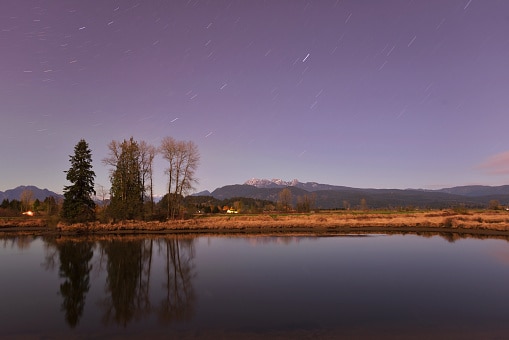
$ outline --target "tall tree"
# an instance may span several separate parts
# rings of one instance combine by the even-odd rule
[[[360,209],[363,210],[368,210],[368,207],[367,202],[365,198],[361,198],[360,203]]]
[[[64,199],[61,216],[65,220],[72,223],[92,221],[95,220],[95,204],[91,196],[95,195],[94,184],[95,173],[92,169],[92,160],[91,151],[86,141],[82,138],[76,145],[74,151],[74,155],[70,156],[71,167],[67,172],[66,179],[73,184],[64,187]]]
[[[114,167],[110,176],[111,183],[110,204],[108,208],[110,216],[116,219],[138,219],[143,217],[143,200],[144,192],[140,162],[140,152],[138,143],[132,137],[127,141],[126,139],[121,143],[113,141],[109,144],[110,152],[110,156],[102,161]]]
[[[311,195],[305,194],[307,195],[297,197],[297,211],[302,213],[303,212],[310,212],[313,208],[316,197],[316,193],[309,194]]]
[[[292,199],[292,194],[289,188],[285,188],[279,193],[278,198],[279,198],[278,202],[280,206],[280,208],[287,212],[291,209]]]
[[[101,206],[104,206],[105,204],[106,198],[108,195],[108,189],[104,187],[104,186],[100,184],[96,184],[96,200],[100,200],[101,202]]]
[[[20,197],[20,198],[22,209],[25,212],[31,210],[32,205],[33,203],[33,199],[34,195],[32,190],[26,189],[25,189],[21,192]]]
[[[45,211],[48,216],[56,215],[58,211],[58,205],[56,200],[55,197],[51,196],[47,196],[43,202],[43,206]]]
[[[140,167],[141,171],[142,185],[144,189],[143,196],[143,201],[145,201],[145,192],[149,191],[150,205],[150,213],[153,214],[154,212],[153,183],[153,164],[157,149],[153,146],[142,140],[139,144],[140,156]]]
[[[196,144],[191,141],[177,141],[171,137],[165,137],[162,141],[161,145],[159,149],[164,159],[168,160],[169,166],[166,170],[168,177],[168,218],[173,219],[179,215],[182,202],[183,195],[193,189],[193,185],[197,182],[195,175],[196,170],[198,166],[200,156]]]

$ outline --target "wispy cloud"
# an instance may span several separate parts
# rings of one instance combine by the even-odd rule
[[[491,156],[478,166],[478,168],[489,174],[498,175],[509,175],[509,151],[501,153]]]

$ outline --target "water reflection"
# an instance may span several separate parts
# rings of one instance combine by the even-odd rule
[[[165,258],[166,262],[165,269],[166,269],[164,287],[165,291],[164,298],[161,302],[158,311],[159,318],[165,322],[188,320],[192,318],[193,314],[193,307],[195,299],[195,294],[193,289],[192,280],[194,276],[194,268],[193,263],[194,255],[194,239],[180,239],[175,238],[171,239],[165,239],[158,242],[160,247],[166,250]]]
[[[46,253],[43,267],[47,270],[53,271],[58,257],[59,268],[58,275],[65,281],[60,284],[59,291],[63,301],[61,307],[65,314],[65,321],[72,328],[76,327],[83,313],[87,293],[90,288],[90,275],[93,268],[91,263],[96,247],[98,251],[98,275],[106,270],[106,277],[104,290],[106,294],[99,302],[102,315],[102,322],[106,325],[117,324],[125,327],[130,323],[156,314],[161,322],[167,323],[192,319],[195,296],[192,280],[195,275],[193,262],[195,238],[172,237],[157,239],[148,239],[144,237],[102,237],[95,240],[63,237],[45,239]],[[159,256],[165,260],[163,281],[156,284],[164,290],[161,300],[154,304],[150,294],[152,273],[155,247]],[[4,239],[4,247],[10,243],[24,246],[30,242],[20,242],[20,238]]]
[[[47,270],[54,270],[56,263],[56,258],[58,258],[59,267],[58,274],[63,281],[59,287],[59,294],[62,298],[61,309],[64,313],[67,324],[72,328],[78,325],[84,309],[85,305],[86,296],[90,288],[90,273],[93,267],[91,263],[94,252],[95,242],[85,239],[80,241],[57,238],[51,238],[46,240],[46,254],[45,259],[42,265]]]
[[[45,318],[53,328],[45,334],[110,331],[127,333],[150,330],[166,336],[171,329],[175,338],[198,330],[211,331],[254,332],[327,330],[336,335],[345,330],[351,332],[364,327],[371,330],[398,330],[403,324],[410,333],[425,331],[432,323],[438,333],[448,329],[456,330],[468,325],[477,333],[493,329],[503,335],[507,319],[503,313],[509,300],[505,286],[509,281],[507,237],[490,237],[490,242],[476,242],[472,238],[488,238],[483,236],[448,233],[419,233],[419,237],[379,237],[360,233],[329,237],[316,237],[308,234],[251,236],[242,235],[166,236],[149,237],[145,236],[49,237],[42,239],[29,236],[0,238],[0,264],[14,263],[8,267],[15,269],[20,260],[33,256],[40,272],[30,266],[31,277],[38,280],[38,292],[27,291],[26,286],[15,287],[15,282],[25,282],[24,276],[8,281],[6,277],[19,275],[18,271],[12,271],[0,281],[13,296],[3,296],[3,301],[12,305],[29,294],[33,300],[45,296],[45,302],[36,310],[0,308],[0,318],[18,321],[24,315],[29,321]],[[9,324],[12,334],[26,326],[20,320],[18,324]],[[41,332],[37,325],[32,331]],[[21,256],[3,256],[14,253]],[[468,238],[469,242],[456,242]]]
[[[56,242],[56,248],[58,249],[60,264],[59,273],[59,277],[65,280],[60,286],[60,293],[63,299],[61,307],[65,314],[66,321],[70,327],[74,328],[78,323],[83,313],[86,295],[90,288],[90,272],[92,269],[90,262],[93,256],[94,243],[90,242],[81,242],[77,243],[71,242]]]
[[[0,241],[2,245],[3,248],[11,248],[15,247],[21,250],[24,250],[29,249],[30,246],[35,237],[28,235],[23,235],[19,236],[8,236],[0,237]]]
[[[101,250],[106,256],[107,266],[107,275],[106,286],[107,298],[102,301],[101,305],[104,311],[103,320],[104,324],[116,323],[125,326],[133,320],[138,320],[150,312],[149,287],[152,247],[152,241],[146,241],[142,239],[123,241],[119,240],[105,241],[100,242]]]

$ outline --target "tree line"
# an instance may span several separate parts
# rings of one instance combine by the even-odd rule
[[[47,197],[42,201],[36,198],[34,201],[33,197],[33,193],[29,190],[22,192],[20,200],[14,199],[11,200],[7,199],[3,199],[0,205],[0,217],[12,217],[19,216],[21,212],[32,211],[39,213],[43,213],[47,216],[53,216],[57,214],[59,209],[57,199],[51,195]]]
[[[21,195],[19,200],[4,200],[0,206],[0,217],[19,216],[20,212],[33,211],[39,215],[58,217],[68,223],[80,223],[98,220],[105,222],[123,220],[158,220],[182,218],[188,213],[222,213],[231,208],[240,212],[259,213],[265,211],[272,211],[276,209],[275,203],[271,201],[240,197],[221,200],[208,196],[201,197],[187,196],[197,182],[196,173],[199,161],[199,153],[196,145],[189,141],[178,141],[171,137],[165,137],[157,147],[143,141],[137,141],[132,138],[120,141],[112,140],[108,145],[108,154],[101,163],[109,167],[110,188],[95,184],[95,173],[93,169],[92,152],[87,142],[83,138],[75,145],[73,154],[69,156],[70,168],[64,172],[67,180],[70,184],[64,187],[64,200],[49,196],[42,202],[33,199],[33,193],[26,189]],[[168,163],[164,171],[167,178],[166,193],[159,202],[155,203],[153,190],[154,160],[159,155]]]
[[[315,207],[316,198],[316,194],[314,193],[299,196],[298,195],[294,201],[291,190],[288,188],[284,188],[278,193],[277,208],[278,210],[286,212],[291,212],[295,211],[301,213],[306,213],[312,211]]]
[[[197,179],[195,174],[199,163],[199,153],[196,144],[191,141],[178,141],[171,137],[165,137],[157,147],[144,141],[137,141],[133,137],[122,141],[112,140],[108,145],[109,155],[101,161],[110,168],[110,175],[109,204],[101,208],[101,218],[112,221],[123,220],[140,220],[153,219],[156,215],[153,190],[154,159],[157,155],[161,155],[168,165],[165,171],[168,181],[166,197],[166,218],[173,219],[183,216],[183,197],[194,188]],[[97,208],[93,198],[97,194],[94,183],[95,173],[92,169],[92,153],[86,141],[82,138],[74,147],[74,154],[69,156],[71,165],[69,170],[65,171],[67,180],[72,184],[64,187],[64,198],[61,214],[62,219],[70,223],[89,222],[97,219]]]
[[[108,144],[108,156],[101,161],[109,168],[110,189],[98,186],[99,193],[103,203],[99,207],[94,200],[97,196],[92,160],[92,153],[85,139],[81,139],[74,147],[74,154],[69,156],[70,168],[64,172],[70,185],[64,186],[64,196],[61,208],[54,197],[48,197],[42,202],[33,199],[29,192],[22,194],[20,200],[4,200],[0,206],[0,216],[11,216],[15,212],[31,210],[44,211],[47,216],[59,215],[62,220],[69,223],[78,223],[94,221],[98,219],[102,221],[135,220],[164,219],[183,218],[190,207],[194,212],[211,213],[222,212],[229,208],[245,212],[260,212],[270,210],[293,211],[291,192],[287,189],[282,189],[275,207],[271,201],[253,200],[242,198],[210,202],[196,202],[185,196],[192,190],[197,182],[196,173],[200,157],[197,145],[191,141],[179,141],[171,137],[165,137],[157,147],[144,141],[137,141],[132,137],[121,141],[113,140]],[[164,171],[167,178],[167,193],[159,203],[155,205],[153,188],[154,160],[158,154],[168,163]],[[307,212],[312,209],[316,197],[312,195],[297,198],[296,211]]]

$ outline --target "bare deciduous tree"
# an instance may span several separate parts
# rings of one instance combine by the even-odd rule
[[[101,202],[101,206],[104,206],[105,204],[106,198],[109,194],[109,191],[104,186],[100,184],[96,184],[95,191],[96,191],[96,195],[95,196],[96,200],[100,200]]]
[[[282,209],[286,212],[288,212],[290,210],[292,202],[292,194],[289,188],[284,188],[279,194],[279,200],[278,202],[281,208]]]
[[[368,210],[368,207],[367,202],[365,198],[361,198],[360,203],[360,209],[363,210]]]
[[[21,192],[20,197],[22,211],[25,212],[31,210],[32,203],[34,199],[34,195],[32,190],[26,189]]]
[[[110,155],[102,160],[103,164],[110,166],[110,175],[115,169],[118,161],[120,157],[120,155],[122,151],[121,146],[121,142],[113,140],[108,144],[109,154]]]
[[[150,202],[151,204],[150,211],[153,215],[154,202],[153,195],[153,164],[157,149],[153,146],[144,141],[140,141],[139,145],[140,159],[140,164],[142,179],[142,184],[145,191],[143,194],[144,196],[146,191],[148,191],[150,196]]]
[[[313,209],[315,202],[316,198],[316,194],[312,192],[312,194],[297,197],[297,211],[300,212],[309,212]]]
[[[174,219],[179,214],[180,210],[181,202],[183,195],[189,192],[197,181],[195,174],[199,161],[199,153],[196,144],[191,141],[178,141],[171,137],[165,137],[162,141],[159,150],[164,159],[168,161],[169,166],[166,170],[168,177],[168,218]]]
[[[350,202],[346,200],[343,200],[343,209],[348,210],[350,210]]]

